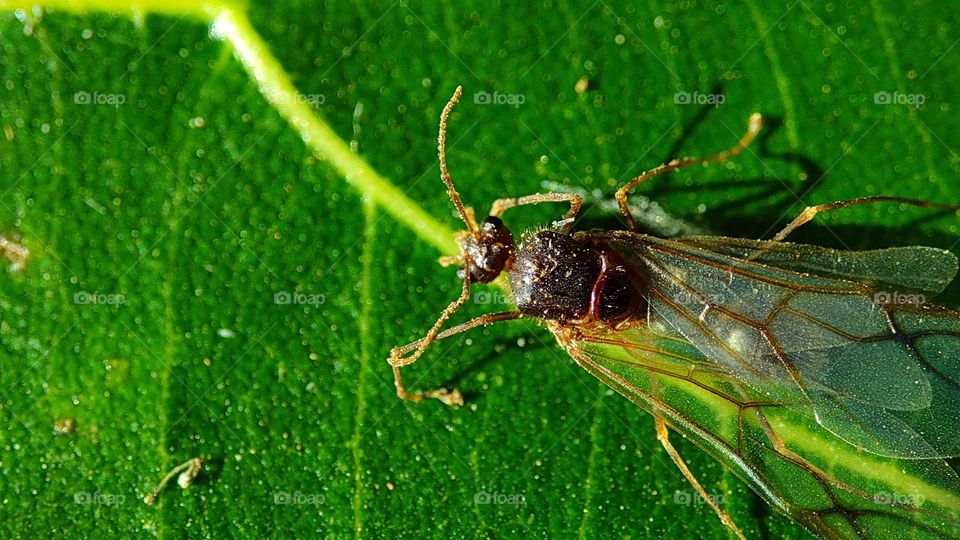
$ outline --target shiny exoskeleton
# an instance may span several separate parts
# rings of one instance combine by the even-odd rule
[[[525,235],[519,246],[515,246],[512,234],[498,217],[489,216],[480,225],[479,239],[465,234],[461,241],[465,253],[469,255],[469,267],[461,270],[470,272],[471,281],[491,282],[503,271],[507,272],[512,292],[519,311],[527,316],[572,323],[597,322],[612,326],[644,313],[645,303],[642,288],[643,280],[627,267],[614,252],[588,233],[569,234],[552,230],[543,230]]]

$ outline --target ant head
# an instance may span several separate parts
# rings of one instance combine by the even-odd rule
[[[499,217],[489,215],[479,226],[476,236],[468,231],[462,234],[459,239],[463,261],[458,274],[462,279],[468,271],[471,282],[487,283],[492,281],[503,271],[512,265],[514,254],[514,239],[512,234]]]
[[[451,111],[458,101],[462,92],[462,87],[458,86],[454,94],[444,108],[441,114],[438,141],[438,149],[441,177],[447,188],[447,192],[467,230],[457,236],[461,251],[460,256],[444,260],[461,262],[459,274],[461,278],[469,278],[470,282],[491,282],[512,263],[514,250],[514,240],[512,234],[499,217],[489,216],[478,226],[471,209],[465,207],[453,184],[447,168],[445,151],[446,135],[446,125]]]

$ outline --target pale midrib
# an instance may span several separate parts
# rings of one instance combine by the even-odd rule
[[[454,239],[452,230],[435,219],[397,187],[378,173],[363,159],[351,151],[348,144],[322,119],[308,102],[298,98],[299,94],[288,75],[260,35],[253,27],[248,16],[239,3],[227,1],[165,0],[42,0],[36,1],[0,0],[0,10],[33,10],[36,6],[75,13],[100,12],[117,12],[138,15],[153,13],[193,17],[211,23],[214,35],[231,44],[244,68],[256,82],[260,92],[270,104],[291,126],[320,158],[326,161],[351,185],[360,191],[390,215],[409,228],[419,237],[445,254],[454,254],[459,251]]]

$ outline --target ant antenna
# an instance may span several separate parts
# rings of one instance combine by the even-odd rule
[[[454,186],[447,167],[445,151],[446,151],[446,129],[449,116],[454,106],[457,104],[462,93],[462,86],[458,85],[453,95],[442,111],[439,128],[438,143],[439,162],[440,166],[442,180],[446,186],[448,195],[455,206],[461,219],[465,224],[470,234],[474,236],[479,242],[480,239],[479,230],[472,213],[464,205]]]

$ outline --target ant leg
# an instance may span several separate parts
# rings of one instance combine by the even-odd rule
[[[153,504],[159,495],[173,478],[178,475],[178,484],[185,488],[198,476],[202,469],[202,462],[200,458],[196,457],[181,464],[172,469],[160,482],[156,489],[150,494],[143,499],[146,504]]]
[[[477,317],[466,322],[444,330],[437,335],[435,341],[438,341],[454,335],[468,331],[479,326],[487,326],[499,322],[519,319],[523,317],[522,313],[518,311],[510,311],[485,314]],[[421,343],[425,338],[421,339],[403,346],[392,349],[398,359],[394,360],[394,354],[391,354],[391,359],[387,361],[392,365],[396,364],[402,366],[408,365],[413,362],[406,362],[401,356],[419,347]]]
[[[713,509],[720,519],[722,523],[730,529],[740,540],[746,540],[746,538],[727,513],[712,499],[689,469],[677,451],[669,441],[668,436],[668,430],[665,422],[662,416],[654,412],[654,416],[656,427],[657,437],[665,449],[668,454],[692,486],[704,499]]]
[[[748,120],[748,129],[744,136],[731,148],[722,152],[706,157],[691,157],[673,160],[639,175],[617,190],[616,197],[621,212],[627,223],[629,230],[634,230],[636,225],[627,202],[627,193],[643,182],[653,177],[667,173],[674,170],[700,163],[717,162],[723,162],[739,154],[751,144],[762,127],[762,116],[758,113],[753,113]]]
[[[469,272],[465,272],[464,275],[461,293],[458,298],[453,301],[442,311],[437,320],[425,336],[417,342],[417,346],[413,353],[404,358],[398,348],[394,348],[391,353],[389,361],[391,365],[397,367],[411,364],[417,360],[423,353],[428,346],[435,340],[444,322],[454,313],[459,310],[469,297],[471,284]],[[464,261],[465,266],[469,264],[469,257],[465,256]]]
[[[530,195],[517,198],[508,198],[495,200],[490,208],[489,216],[499,217],[507,210],[517,206],[547,202],[569,202],[570,208],[561,221],[563,223],[561,232],[567,233],[571,227],[582,206],[582,197],[576,194],[560,193],[544,193]]]
[[[887,196],[871,196],[810,206],[806,207],[798,216],[779,232],[770,239],[775,242],[783,241],[787,236],[805,224],[811,221],[816,215],[852,206],[882,202],[891,202],[911,205],[923,208],[932,208],[955,211],[960,210],[960,206],[940,204],[928,201]]]
[[[459,265],[463,263],[463,255],[450,256],[446,256],[441,256],[438,260],[439,264],[444,267],[456,265]]]
[[[741,540],[746,540],[744,535],[729,516],[705,490],[689,469],[675,448],[669,440],[667,425],[663,414],[658,408],[660,403],[658,398],[654,397],[655,392],[644,397],[642,402],[636,400],[616,387],[622,384],[625,388],[628,384],[617,376],[606,370],[577,348],[575,338],[561,331],[558,335],[558,339],[576,363],[601,380],[651,413],[655,420],[657,437],[672,460],[692,486],[714,510],[723,524],[729,528]],[[656,385],[656,375],[650,383]]]
[[[477,317],[467,322],[434,334],[428,333],[424,338],[392,350],[388,362],[393,368],[394,380],[398,397],[402,399],[417,402],[430,398],[438,399],[448,405],[463,405],[463,397],[457,389],[450,391],[442,388],[426,392],[408,392],[403,383],[400,368],[416,361],[430,343],[470,330],[479,326],[484,326],[503,321],[518,319],[523,316],[519,311],[487,314]],[[442,314],[434,328],[438,328],[446,318]],[[443,312],[448,316],[447,311],[460,301],[459,298]],[[403,357],[411,351],[415,351],[409,356]]]
[[[456,390],[449,392],[443,388],[424,393],[408,393],[403,385],[400,370],[402,366],[411,364],[417,360],[431,343],[436,340],[443,323],[465,303],[469,297],[470,291],[470,277],[469,272],[465,272],[461,294],[443,310],[434,325],[418,343],[416,348],[411,355],[404,358],[397,348],[392,350],[388,361],[393,368],[396,390],[399,398],[417,402],[425,398],[436,398],[449,405],[459,405],[463,403],[462,395]]]
[[[401,399],[417,403],[425,399],[437,399],[450,406],[462,406],[464,403],[463,397],[459,390],[455,389],[449,391],[445,388],[439,388],[431,391],[421,392],[409,392],[406,390],[402,380],[401,369],[398,365],[392,367],[397,396]]]

